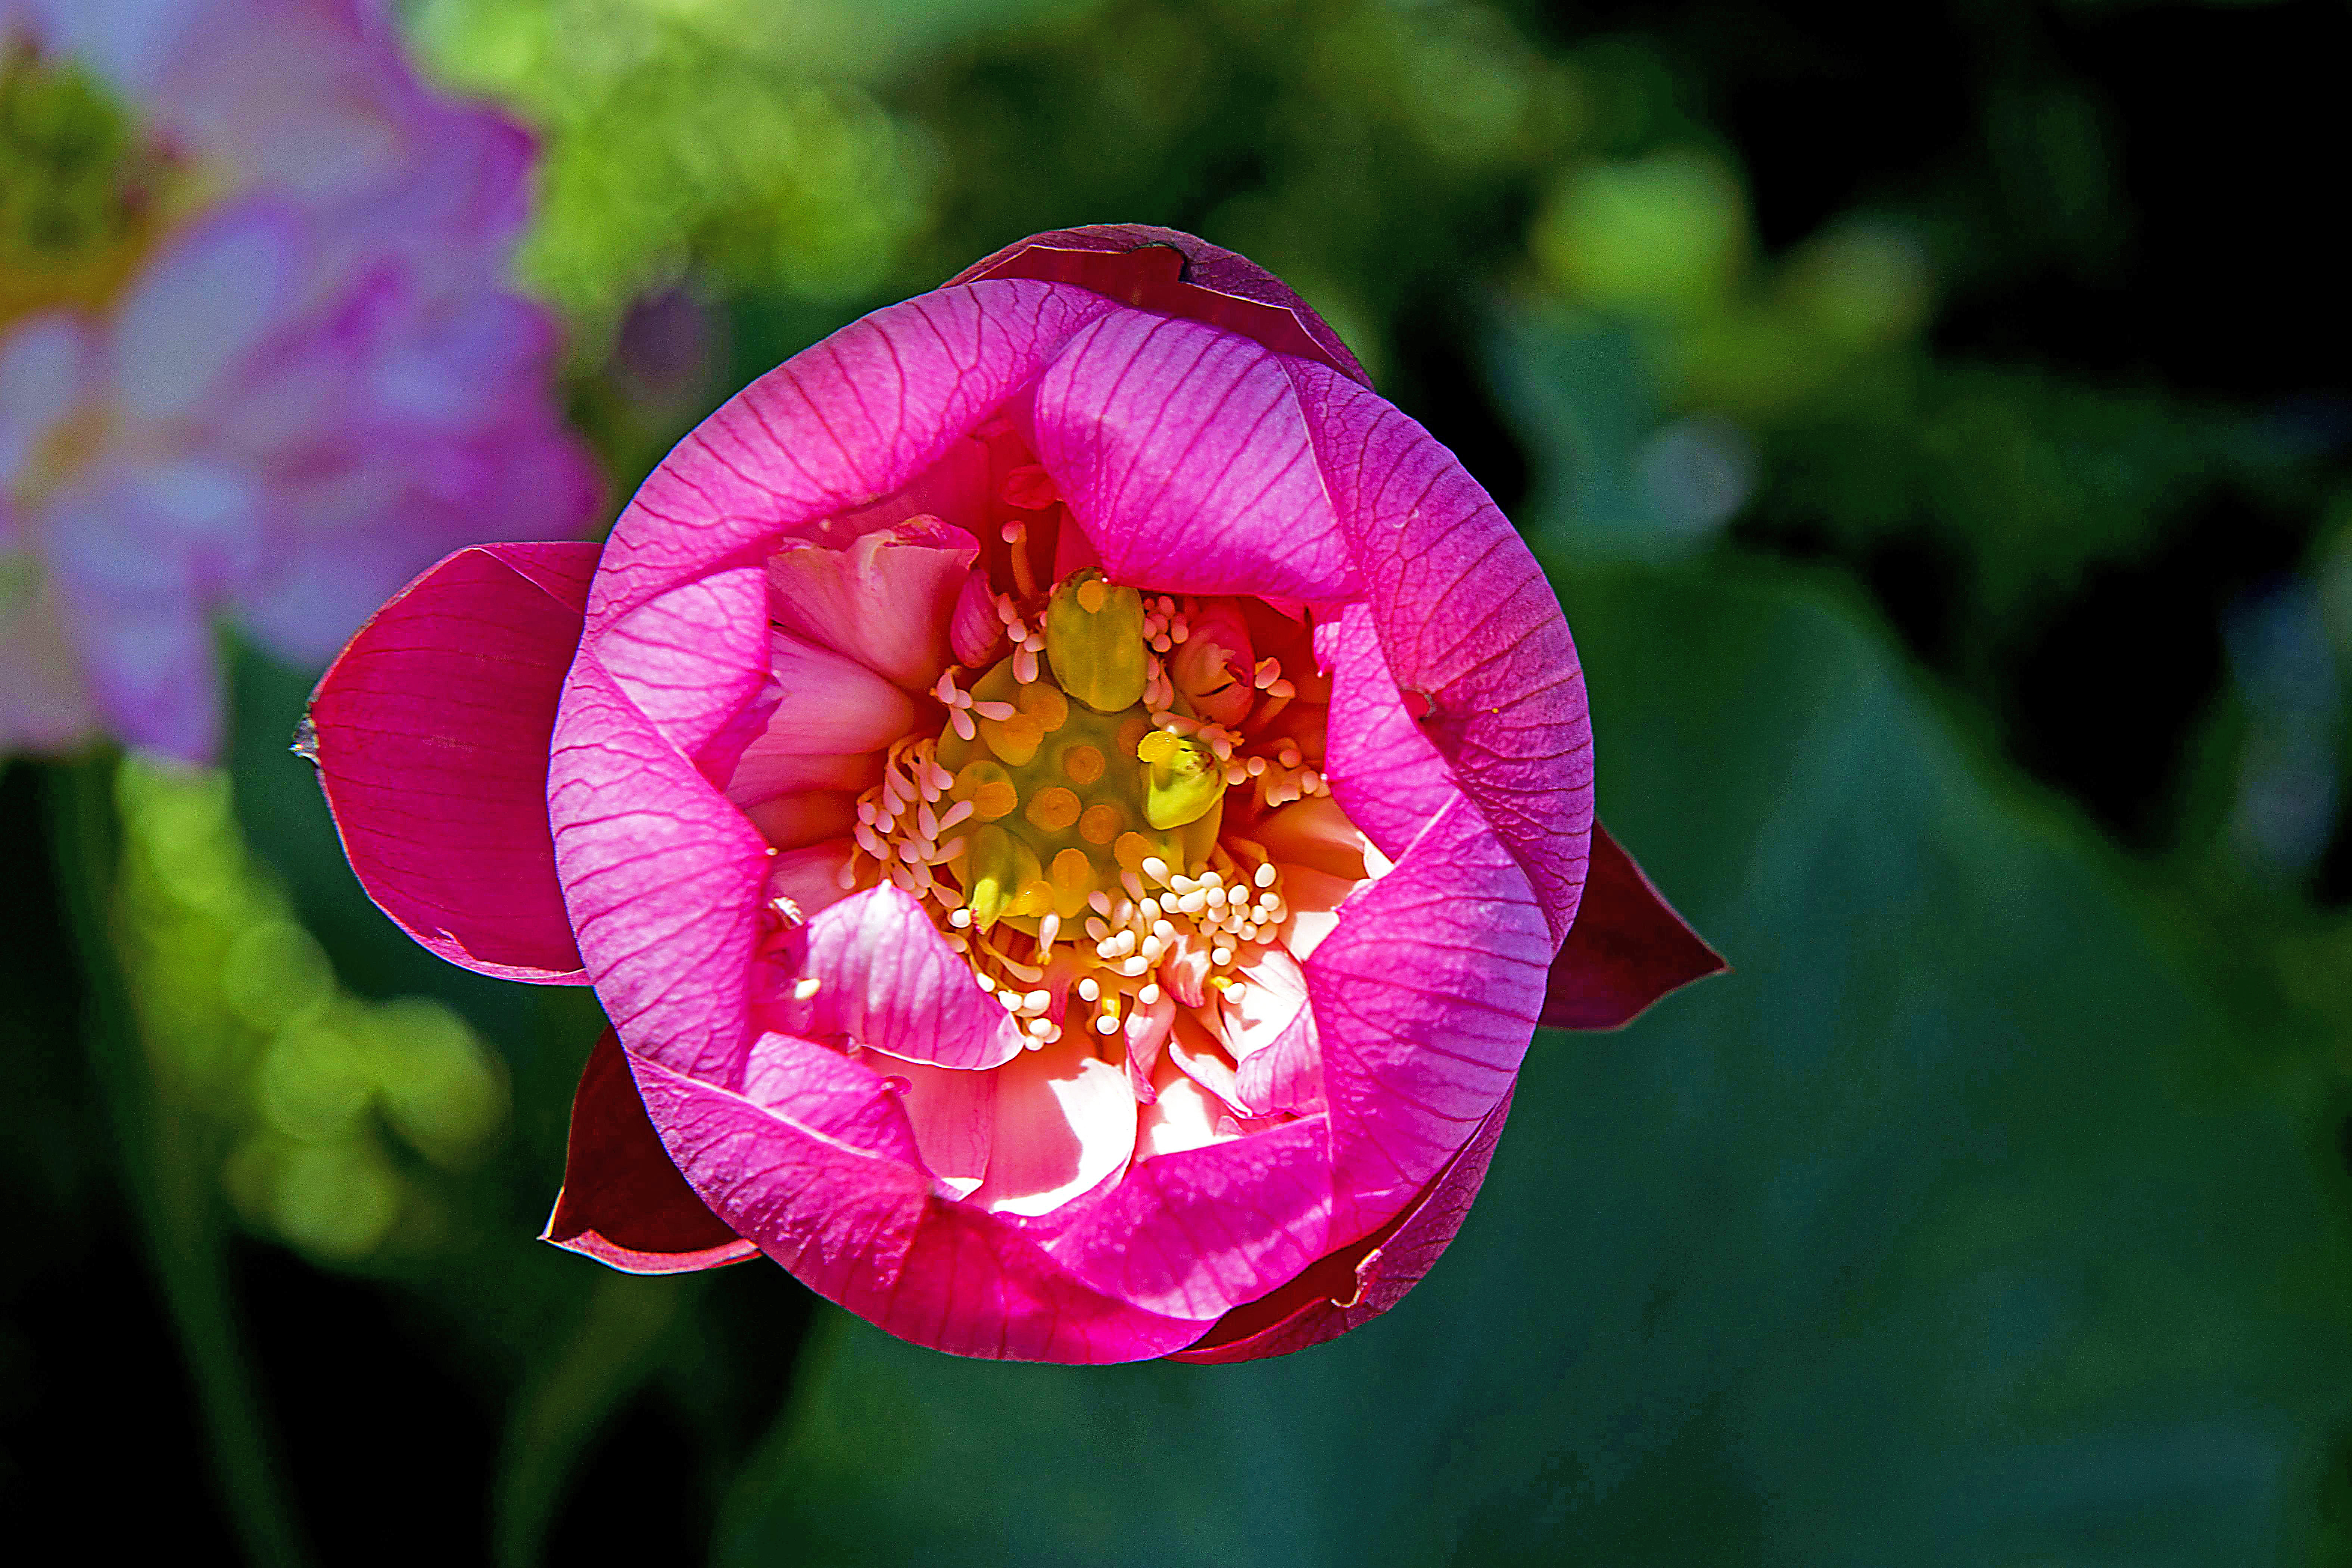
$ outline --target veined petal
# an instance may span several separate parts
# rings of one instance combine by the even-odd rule
[[[1630,857],[1596,820],[1593,827],[1591,864],[1577,921],[1550,967],[1540,1026],[1570,1029],[1614,1029],[1629,1024],[1654,1003],[1683,985],[1729,968],[1723,959],[1681,919]]]
[[[1266,1296],[1230,1311],[1204,1338],[1169,1359],[1207,1364],[1239,1362],[1290,1353],[1350,1331],[1394,1306],[1433,1266],[1466,1218],[1508,1114],[1512,1091],[1507,1089],[1468,1142],[1402,1213],[1370,1237],[1331,1253]]]
[[[694,1193],[667,1154],[649,1121],[614,1032],[607,1028],[593,1048],[575,1095],[567,1149],[565,1177],[541,1239],[598,1259],[626,1273],[656,1274],[692,1271],[756,1258],[759,1248],[736,1236]]]
[[[818,1292],[901,1338],[955,1354],[1096,1364],[1148,1358],[1197,1341],[1205,1322],[1147,1311],[1082,1282],[1006,1221],[934,1194],[931,1177],[918,1166],[850,1148],[742,1097],[651,1062],[636,1068],[648,1114],[690,1183],[716,1214]]]
[[[1339,521],[1366,586],[1371,621],[1397,686],[1407,702],[1428,705],[1418,723],[1528,876],[1556,943],[1569,933],[1582,885],[1592,811],[1591,736],[1582,671],[1557,598],[1514,528],[1451,454],[1394,407],[1319,363],[1286,360]]]
[[[1328,1247],[1332,1194],[1323,1120],[1312,1117],[1197,1148],[1161,1152],[1130,1169],[1123,1181],[1048,1244],[1048,1250],[1080,1278],[1142,1308],[1173,1316],[1209,1317],[1264,1295],[1309,1266]]]
[[[746,388],[691,432],[646,481],[614,528],[591,607],[591,626],[748,552],[765,553],[772,541],[898,490],[1038,374],[1073,331],[1116,307],[1082,289],[1022,280],[998,280],[932,292],[876,312],[802,353]]]
[[[572,984],[584,982],[556,872],[547,810],[548,752],[562,681],[574,654],[596,544],[564,542],[478,546],[448,556],[393,599],[353,637],[314,689],[307,715],[321,784],[348,858],[372,900],[416,941],[450,963],[504,978]]]
[[[744,981],[755,950],[769,847],[751,824],[651,722],[588,648],[583,650],[564,685],[548,763],[548,806],[559,871],[580,952],[611,1019],[634,1056],[732,1083],[749,1041],[749,989]]]
[[[1335,1235],[1360,1236],[1388,1220],[1461,1149],[1509,1088],[1530,1040],[1554,947],[1525,875],[1471,804],[1463,799],[1441,813],[1391,871],[1349,902],[1337,927],[1306,963],[1337,1166]]]
[[[1155,1067],[1151,1079],[1156,1097],[1140,1110],[1136,1160],[1139,1163],[1158,1156],[1204,1147],[1239,1136],[1237,1131],[1222,1131],[1219,1124],[1233,1125],[1230,1112],[1222,1100],[1199,1085],[1171,1060],[1162,1060]]]
[[[913,729],[917,710],[907,692],[855,658],[780,630],[770,634],[772,679],[781,694],[763,734],[746,748],[746,753],[775,752],[836,753],[881,751]]]
[[[755,567],[720,572],[660,595],[605,628],[595,639],[595,657],[619,688],[668,742],[695,758],[765,690],[769,679],[769,637],[766,629],[764,574]],[[819,747],[828,751],[861,750],[865,747]]]
[[[924,1165],[954,1198],[967,1197],[982,1184],[993,1144],[998,1082],[993,1073],[958,1070],[911,1061],[893,1060],[876,1064],[887,1078],[903,1082],[902,1103]]]
[[[1040,380],[1034,407],[1034,447],[1113,581],[1169,592],[1270,595],[1305,600],[1339,600],[1360,592],[1360,580],[1319,475],[1296,394],[1276,357],[1252,342],[1200,324],[1118,310],[1077,331]]]
[[[841,900],[808,917],[786,947],[787,977],[777,983],[794,998],[777,1014],[795,1034],[878,1050],[906,1060],[970,1070],[997,1068],[1023,1053],[1023,1037],[1001,1004],[979,986],[969,962],[949,946],[914,897],[887,883]]]
[[[926,690],[950,661],[948,627],[978,549],[972,536],[930,518],[890,524],[840,546],[788,540],[768,563],[772,616],[779,628],[802,641],[850,658],[910,692]]]
[[[1093,1188],[1126,1165],[1135,1147],[1137,1107],[1121,1068],[1094,1057],[1086,1033],[1075,1029],[1059,1041],[1021,1053],[999,1071],[996,1129],[987,1179],[971,1199],[983,1209],[1031,1215],[1045,1214]]]
[[[1460,791],[1450,764],[1406,710],[1374,626],[1374,611],[1360,601],[1317,625],[1315,641],[1317,658],[1331,675],[1332,693],[1327,736],[1326,773],[1335,800],[1352,824],[1393,859]]]

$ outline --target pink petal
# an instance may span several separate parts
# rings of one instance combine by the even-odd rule
[[[1350,821],[1393,859],[1447,804],[1461,795],[1450,764],[1406,709],[1374,627],[1374,613],[1367,604],[1349,605],[1338,616],[1318,621],[1314,637],[1317,658],[1332,678],[1325,767],[1334,799]]]
[[[1070,333],[1115,307],[1081,289],[1007,279],[933,292],[880,310],[849,326],[753,383],[692,431],[650,476],[614,527],[591,608],[591,627],[666,590],[823,520],[901,489],[1040,373]]]
[[[1002,1005],[979,986],[969,962],[947,943],[916,899],[894,885],[887,884],[847,897],[814,914],[791,936],[781,990],[809,990],[778,1015],[793,1033],[829,1042],[838,1039],[908,1060],[967,1070],[997,1068],[1023,1053],[1023,1037]]]
[[[586,647],[565,682],[548,763],[548,815],[553,827],[557,866],[582,956],[607,1013],[633,1056],[731,1082],[750,1037],[748,973],[758,939],[759,908],[770,850],[754,827],[653,724]]]
[[[1215,1040],[1189,1011],[1179,1013],[1164,1046],[1168,1059],[1192,1080],[1223,1102],[1235,1115],[1247,1113],[1240,1092],[1234,1067]]]
[[[804,920],[850,895],[841,884],[839,874],[852,858],[854,847],[848,840],[837,838],[788,850],[776,856],[771,864],[763,896],[767,901],[789,900],[796,918]]]
[[[997,1121],[987,1180],[971,1200],[985,1209],[1028,1215],[1042,1215],[1096,1187],[1126,1165],[1135,1147],[1137,1107],[1121,1068],[1093,1056],[1083,1031],[1073,1031],[1058,1042],[1021,1053],[998,1072]]]
[[[1239,1062],[1234,1089],[1246,1108],[1261,1117],[1283,1113],[1304,1115],[1324,1109],[1318,1032],[1312,1011],[1300,1010],[1271,1042]]]
[[[993,1144],[998,1082],[993,1073],[954,1070],[915,1061],[877,1062],[877,1069],[906,1085],[900,1098],[923,1163],[953,1198],[966,1197],[982,1184]]]
[[[620,689],[668,742],[688,756],[698,757],[768,687],[770,654],[764,574],[755,566],[718,573],[664,593],[621,617],[596,637],[596,658]],[[828,751],[859,751],[865,746],[812,748]]]
[[[785,1032],[763,1031],[745,1053],[740,1093],[745,1100],[842,1147],[912,1168],[920,1166],[921,1157],[902,1099],[905,1079],[895,1079],[877,1062],[895,1069],[900,1065]]]
[[[660,1274],[696,1270],[758,1257],[758,1247],[733,1234],[698,1197],[673,1163],[650,1122],[613,1031],[606,1029],[592,1051],[573,1100],[564,1180],[541,1239],[598,1259],[626,1273]]]
[[[744,814],[772,849],[788,851],[846,838],[856,831],[857,795],[846,791],[808,790],[775,796],[746,808]]]
[[[1150,1003],[1132,1002],[1120,1027],[1125,1044],[1129,1086],[1139,1104],[1147,1106],[1153,1102],[1158,1079],[1157,1068],[1174,1023],[1178,1005],[1163,987],[1156,999]]]
[[[1169,592],[1274,595],[1313,601],[1351,597],[1360,589],[1358,575],[1318,471],[1295,392],[1276,358],[1252,342],[1203,325],[1121,310],[1078,331],[1039,382],[1034,408],[1034,448],[1114,580]]]
[[[917,710],[905,690],[846,655],[811,644],[787,632],[776,631],[769,637],[773,682],[780,694],[763,736],[752,742],[744,754],[772,752],[822,753],[878,752],[913,731]]]
[[[1587,881],[1575,924],[1551,966],[1540,1026],[1571,1029],[1612,1029],[1624,1026],[1661,998],[1682,986],[1729,968],[1723,959],[1680,918],[1632,858],[1596,820]]]
[[[1160,1355],[1199,1339],[1203,1321],[1149,1312],[1076,1280],[1038,1246],[1001,1219],[934,1194],[931,1178],[918,1166],[846,1147],[750,1100],[643,1060],[635,1066],[649,1115],[698,1194],[727,1222],[820,1293],[900,1338],[957,1354],[1096,1364]]]
[[[778,626],[802,640],[847,657],[910,691],[927,690],[950,661],[947,628],[978,550],[972,536],[930,519],[899,523],[866,534],[842,548],[789,540],[768,564],[772,616]]]
[[[1202,1340],[1168,1358],[1203,1364],[1232,1363],[1290,1353],[1352,1330],[1393,1307],[1431,1269],[1466,1218],[1508,1115],[1512,1092],[1507,1089],[1469,1142],[1407,1207],[1374,1235],[1328,1255],[1270,1294],[1229,1312]]]
[[[547,809],[548,752],[561,683],[572,658],[598,546],[583,542],[487,545],[453,553],[392,599],[351,641],[314,689],[307,717],[322,787],[352,868],[374,902],[412,937],[446,960],[500,978],[575,984],[584,979],[556,871]]]
[[[1081,1279],[1148,1310],[1181,1317],[1208,1318],[1265,1295],[1310,1266],[1328,1247],[1331,1194],[1325,1126],[1320,1118],[1310,1118],[1204,1147],[1160,1153],[1139,1164],[1048,1245],[1053,1256]]]
[[[975,570],[968,574],[959,594],[950,622],[950,647],[957,662],[979,668],[993,662],[1005,645],[1004,624],[997,613],[985,574]]]
[[[1287,285],[1245,258],[1182,232],[1140,225],[1104,225],[1051,231],[1017,242],[965,269],[951,283],[995,278],[1026,278],[1076,284],[1135,308],[1216,326],[1254,340],[1278,353],[1319,360],[1367,386],[1370,381],[1337,334]]]
[[[881,752],[796,754],[767,750],[768,736],[765,729],[744,751],[726,785],[727,797],[740,805],[749,807],[781,795],[812,790],[844,792],[854,796],[880,783],[884,758]]]
[[[1591,734],[1580,665],[1553,591],[1512,526],[1452,455],[1393,406],[1319,364],[1287,360],[1336,514],[1367,587],[1372,623],[1396,683],[1409,704],[1427,704],[1420,726],[1452,765],[1456,782],[1494,826],[1538,893],[1555,942],[1566,939],[1582,884],[1592,810]]]
[[[1220,1131],[1220,1121],[1230,1123],[1230,1114],[1224,1103],[1189,1077],[1171,1060],[1161,1060],[1153,1070],[1150,1081],[1155,1096],[1140,1112],[1136,1159],[1139,1163],[1160,1155],[1209,1146],[1238,1135]]]
[[[1268,946],[1235,972],[1244,984],[1235,992],[1226,994],[1215,1013],[1215,1021],[1227,1052],[1237,1064],[1245,1064],[1254,1054],[1273,1047],[1307,1009],[1307,992],[1305,975],[1295,958],[1285,949]]]
[[[1360,1236],[1388,1220],[1461,1149],[1510,1087],[1531,1037],[1554,948],[1525,875],[1468,801],[1457,801],[1432,823],[1395,868],[1350,900],[1337,929],[1307,961],[1335,1154],[1336,1235]]]

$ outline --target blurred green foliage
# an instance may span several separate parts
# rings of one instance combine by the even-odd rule
[[[236,1508],[302,1520],[331,1561],[353,1539],[518,1565],[603,1552],[750,1563],[1697,1562],[2057,1563],[2347,1561],[2351,1258],[2338,1124],[2352,1099],[2352,859],[2342,826],[2352,762],[2352,478],[2327,393],[2314,412],[2130,356],[2086,368],[2035,289],[2115,290],[2149,267],[2144,208],[2249,170],[2135,173],[2124,149],[2150,132],[2079,58],[2119,31],[2296,18],[2315,8],[2017,0],[1830,22],[1760,6],[1549,8],[1438,0],[403,0],[426,67],[507,106],[541,136],[541,204],[520,269],[571,322],[570,396],[623,492],[719,397],[835,327],[1037,228],[1130,219],[1185,226],[1275,268],[1331,319],[1391,396],[1464,452],[1553,568],[1591,672],[1603,815],[1738,967],[1616,1037],[1538,1039],[1487,1189],[1454,1251],[1399,1310],[1332,1347],[1257,1367],[1076,1372],[964,1364],[887,1342],[757,1264],[703,1279],[626,1280],[531,1242],[560,1180],[569,1088],[599,1023],[590,995],[481,982],[407,944],[352,883],[308,769],[284,751],[311,677],[236,650],[234,755],[223,774],[123,765],[113,915],[156,1116],[121,1142],[154,1260],[217,1446],[256,1386],[276,1400],[295,1502],[281,1503],[262,1462],[220,1465]],[[1977,53],[1901,55],[1894,88],[1955,104],[1949,138],[1795,205],[1742,100],[1761,64],[1869,47],[1907,22],[1977,40]],[[11,1190],[42,1213],[92,1202],[70,1100],[136,1098],[116,1077],[0,1061]],[[29,962],[0,1040],[97,1039],[105,976],[71,994]],[[45,1276],[23,1259],[0,1269],[0,1418],[39,1384],[9,1324]],[[331,1307],[299,1334],[236,1334],[222,1278]],[[2158,348],[2205,319],[2133,320]],[[299,1257],[298,1287],[251,1260]]]
[[[131,979],[160,1092],[184,1110],[207,1116],[228,1152],[223,1172],[245,1222],[326,1262],[361,1261],[390,1245],[404,1252],[432,1248],[447,1226],[429,1179],[438,1172],[459,1175],[478,1163],[504,1127],[504,1072],[453,1010],[426,999],[369,1003],[342,991],[319,942],[293,920],[285,897],[251,861],[232,820],[226,775],[134,759],[123,764],[118,788],[125,830],[124,882],[119,900]]]

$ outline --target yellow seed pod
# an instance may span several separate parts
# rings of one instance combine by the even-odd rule
[[[1061,690],[1050,683],[1041,681],[1020,686],[1015,704],[1023,712],[1036,721],[1044,732],[1049,733],[1058,730],[1067,721],[1070,705]]]
[[[1076,795],[1066,786],[1055,785],[1037,792],[1030,797],[1024,813],[1025,820],[1044,834],[1057,835],[1065,832],[1079,819],[1082,808]]]
[[[1051,869],[1055,912],[1066,921],[1075,919],[1086,907],[1087,896],[1096,889],[1094,864],[1085,853],[1076,848],[1065,848],[1055,857]]]
[[[1154,828],[1171,829],[1198,820],[1222,803],[1225,786],[1222,769],[1213,755],[1198,744],[1163,731],[1143,738],[1138,753],[1148,768],[1144,806],[1146,819]]]
[[[992,822],[1009,815],[1019,805],[1017,790],[1005,768],[994,762],[982,757],[966,763],[956,774],[951,797],[972,803],[974,817],[982,822]]]
[[[986,932],[1004,915],[1034,912],[1024,908],[1026,891],[1033,885],[1049,886],[1045,904],[1050,905],[1050,885],[1042,883],[1042,866],[1035,852],[999,825],[982,826],[972,837],[966,856],[967,901],[976,928]]]
[[[1011,767],[1024,767],[1034,759],[1046,731],[1036,717],[1029,713],[1017,711],[1011,717],[1002,721],[984,719],[978,720],[979,736],[994,755]]]
[[[1048,604],[1045,632],[1047,656],[1061,689],[1101,713],[1116,713],[1140,701],[1147,676],[1146,650],[1142,637],[1143,608],[1140,595],[1134,588],[1108,584],[1097,570],[1090,568],[1074,574],[1056,586]]]

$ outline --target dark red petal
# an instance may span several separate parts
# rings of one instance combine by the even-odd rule
[[[757,1247],[740,1237],[699,1200],[669,1157],[651,1124],[614,1032],[607,1027],[593,1049],[574,1097],[564,1180],[542,1238],[628,1273],[651,1274],[688,1272],[740,1261],[759,1255]]]
[[[1203,1337],[1167,1359],[1206,1364],[1240,1362],[1291,1353],[1349,1331],[1395,1306],[1435,1263],[1464,1223],[1486,1173],[1509,1110],[1513,1092],[1507,1089],[1465,1144],[1406,1209],[1370,1236],[1328,1255],[1271,1294],[1225,1313]]]
[[[1087,226],[1034,235],[977,262],[950,280],[948,287],[991,279],[1016,278],[1074,284],[1142,310],[1209,324],[1249,338],[1276,352],[1318,361],[1369,387],[1370,379],[1337,333],[1281,279],[1244,258],[1178,230],[1131,224]]]
[[[1661,998],[1682,986],[1729,968],[1722,957],[1690,929],[1633,861],[1596,820],[1593,826],[1586,881],[1573,927],[1550,968],[1540,1027],[1606,1031],[1624,1026]]]
[[[579,640],[588,585],[599,558],[595,542],[563,542],[480,545],[448,555],[394,597],[352,638],[314,689],[297,749],[313,759],[345,852],[367,894],[415,940],[449,962],[492,976],[541,983],[586,984],[555,870],[546,798],[549,748],[558,696]]]

